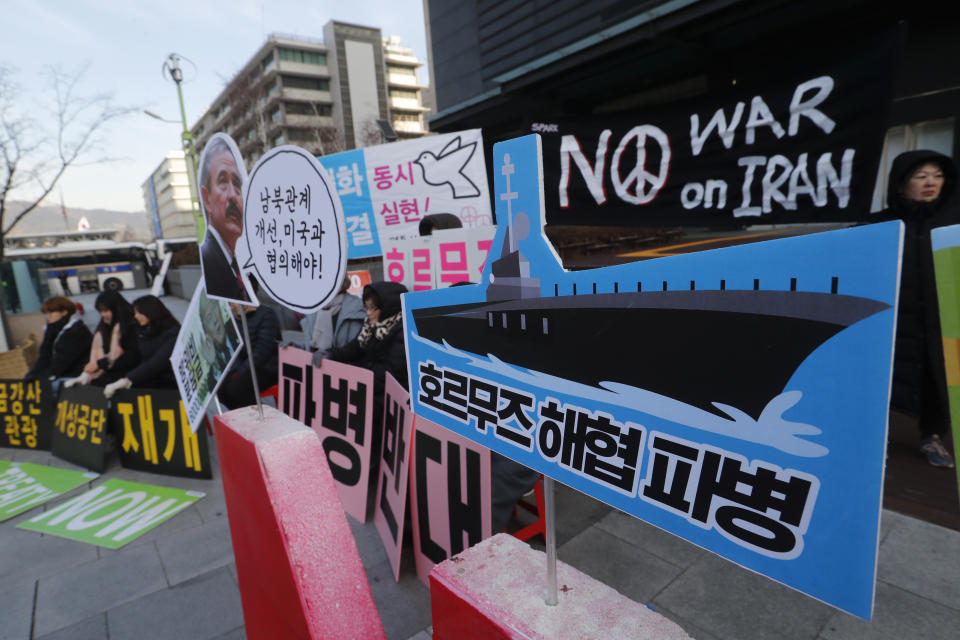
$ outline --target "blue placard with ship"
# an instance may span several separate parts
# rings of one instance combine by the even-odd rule
[[[872,611],[902,231],[898,221],[585,271],[566,273],[544,234],[539,136],[527,136],[495,145],[493,163],[498,231],[480,284],[404,295],[404,322],[414,412],[570,486],[766,576],[858,616],[869,618]]]

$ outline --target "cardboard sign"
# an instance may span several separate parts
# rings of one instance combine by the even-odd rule
[[[191,428],[196,431],[205,415],[207,406],[219,387],[221,379],[232,363],[238,352],[241,341],[230,307],[226,302],[208,297],[201,282],[196,289],[184,317],[171,358],[171,363]]]
[[[200,248],[204,287],[210,298],[249,304],[257,304],[246,275],[239,267],[244,262],[238,252],[244,249],[243,236],[250,231],[245,228],[244,193],[247,177],[244,161],[233,139],[225,133],[215,133],[205,145],[200,159],[198,183],[202,208],[204,213],[206,230]]]
[[[98,472],[103,472],[105,467],[104,440],[109,404],[100,388],[89,386],[76,386],[61,389],[57,406],[52,442],[52,453],[57,457]]]
[[[279,386],[278,405],[283,413],[313,428],[319,435],[345,511],[360,522],[366,522],[366,508],[371,478],[373,371],[324,359],[319,369],[312,366],[310,352],[287,347],[279,352]]]
[[[346,272],[347,251],[343,212],[333,181],[312,155],[297,146],[283,145],[269,150],[254,166],[244,187],[244,236],[238,244],[237,257],[244,270],[254,273],[273,299],[290,309],[302,313],[311,313],[321,308],[338,292]]]
[[[410,479],[413,489],[411,496],[411,511],[415,562],[418,577],[426,584],[432,567],[491,535],[490,453],[489,449],[417,415],[414,421],[411,456]]]
[[[119,447],[121,462],[124,467],[168,475],[203,478],[212,478],[206,430],[201,428],[195,432],[191,429],[185,409],[178,392],[170,390],[131,389],[119,391],[114,395],[110,419],[113,430],[120,438]]]
[[[628,115],[591,116],[587,119],[531,123],[529,131],[543,134],[547,223],[558,225],[671,226],[718,226],[837,221],[868,221],[892,89],[898,37],[892,31],[865,42],[854,37],[828,47],[816,42],[809,51],[798,51],[792,42],[788,50],[767,52],[778,71],[771,75],[763,65],[739,65],[734,84],[687,101],[637,109]]]
[[[114,479],[110,479],[95,488],[19,524],[19,528],[70,539],[112,549],[119,549],[164,521],[190,506],[206,494],[200,492],[175,489]]]
[[[401,550],[403,539],[413,421],[409,394],[388,371],[385,378],[385,397],[383,437],[379,467],[380,479],[378,483],[374,522],[394,571],[395,579],[399,581]]]
[[[898,221],[585,271],[564,272],[543,231],[539,137],[530,136],[495,145],[498,234],[480,285],[411,293],[403,296],[413,411],[527,466],[746,567],[856,615],[871,616],[902,228]]]
[[[51,446],[55,407],[49,382],[45,380],[36,380],[29,382],[21,380],[0,380],[0,423],[3,427],[0,433],[0,446],[4,447],[49,450]]]
[[[479,282],[496,230],[494,226],[472,229],[447,229],[434,231],[432,235],[395,241],[386,245],[382,267],[385,279],[403,284],[410,292],[444,287],[463,282]]]
[[[419,236],[419,222],[426,214],[449,213],[459,217],[466,229],[494,224],[489,202],[481,129],[475,129],[379,145],[325,156],[318,159],[336,183],[345,216],[349,257],[353,259],[382,255],[386,246],[395,241]]]
[[[954,460],[960,460],[960,225],[952,225],[931,230],[931,234],[943,346],[954,453]],[[958,485],[960,488],[960,466],[956,468]]]
[[[97,473],[68,470],[24,462],[0,461],[0,522],[4,521],[51,500],[98,477]]]

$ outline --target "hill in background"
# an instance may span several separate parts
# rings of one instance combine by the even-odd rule
[[[86,217],[92,229],[102,229],[117,228],[122,230],[119,240],[132,241],[149,241],[153,236],[150,222],[145,211],[128,212],[103,209],[88,209],[67,207],[67,217],[65,222],[59,203],[42,204],[20,221],[11,232],[11,236],[62,231],[76,231],[81,218]],[[10,221],[29,204],[21,201],[10,201],[5,219]]]

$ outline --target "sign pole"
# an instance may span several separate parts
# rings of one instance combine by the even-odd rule
[[[554,479],[543,475],[543,486],[545,517],[545,533],[547,568],[547,585],[545,603],[549,606],[556,606],[558,602],[557,569],[555,522]]]
[[[263,420],[264,418],[262,403],[260,396],[260,391],[253,361],[253,355],[246,317],[246,310],[242,305],[240,315],[242,327],[251,375],[255,393],[256,401],[260,419]]]

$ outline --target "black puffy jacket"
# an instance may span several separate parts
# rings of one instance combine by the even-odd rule
[[[891,169],[888,190],[888,208],[878,214],[878,221],[902,219],[905,228],[891,404],[896,409],[914,415],[922,413],[948,415],[941,334],[930,232],[933,228],[960,223],[960,212],[953,201],[957,180],[956,165],[950,157],[933,151],[920,150],[903,153],[896,157]],[[929,162],[937,163],[944,172],[944,184],[939,197],[931,202],[917,202],[906,200],[901,194],[901,187],[917,167]],[[922,407],[922,396],[937,397],[937,406]],[[925,392],[922,387],[924,379],[933,380],[936,388]]]

